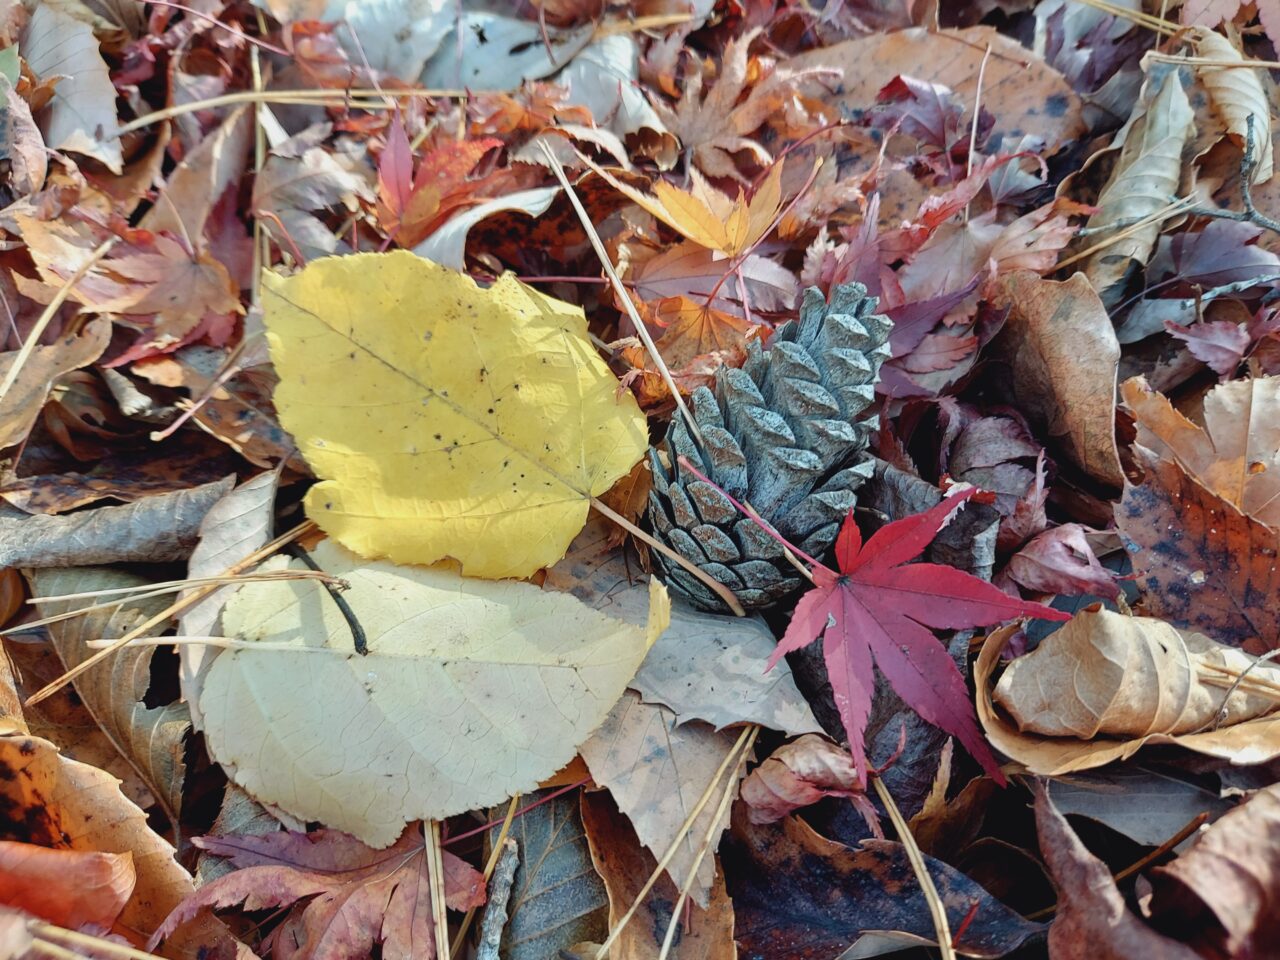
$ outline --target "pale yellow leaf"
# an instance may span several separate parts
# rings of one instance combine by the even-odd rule
[[[426,564],[452,556],[468,575],[490,578],[527,576],[559,559],[586,521],[590,501],[628,473],[647,448],[647,421],[590,344],[582,309],[536,292],[507,274],[485,290],[468,277],[403,251],[322,259],[290,278],[266,275],[263,302],[272,356],[281,380],[275,394],[281,420],[321,481],[307,493],[307,512],[329,535],[363,556]]]
[[[1215,63],[1214,65],[1198,64],[1195,69],[1210,96],[1214,108],[1225,124],[1229,133],[1243,147],[1247,141],[1249,117],[1253,117],[1253,139],[1256,164],[1250,181],[1255,184],[1267,183],[1273,176],[1273,149],[1269,100],[1261,79],[1261,68],[1221,66],[1226,62],[1244,62],[1243,54],[1224,36],[1204,27],[1191,27],[1187,32],[1198,57]]]
[[[366,563],[326,540],[312,553],[319,566],[351,583],[344,595],[368,635],[368,656],[356,655],[349,626],[325,588],[313,580],[248,583],[226,604],[223,633],[265,646],[229,649],[215,658],[198,699],[209,749],[235,782],[259,800],[295,816],[349,832],[373,846],[389,846],[409,820],[446,818],[530,790],[573,758],[579,746],[606,717],[670,616],[666,590],[652,580],[648,626],[632,626],[594,611],[570,595],[543,591],[525,582],[465,579],[449,569],[400,567],[384,562]]]

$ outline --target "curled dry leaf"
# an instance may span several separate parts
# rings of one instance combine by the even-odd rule
[[[1179,734],[1148,732],[1126,739],[1098,738],[1086,741],[1071,735],[1051,736],[1021,731],[1016,722],[995,706],[990,685],[1002,651],[1018,628],[1004,627],[987,636],[974,667],[978,716],[987,738],[996,749],[1037,775],[1052,776],[1099,767],[1131,756],[1146,744],[1170,744],[1240,765],[1263,763],[1280,755],[1280,714],[1272,713],[1217,729]],[[1145,695],[1150,703],[1158,705],[1145,713],[1156,711],[1174,712],[1161,703],[1162,693],[1157,684],[1165,678],[1154,675],[1154,668],[1149,668]],[[1085,612],[1075,619],[1086,625],[1106,622],[1096,614]],[[1225,688],[1211,689],[1203,696],[1220,705]],[[1074,722],[1084,731],[1093,726],[1085,717]],[[1079,641],[1086,652],[1092,644],[1087,634]],[[1114,682],[1109,688],[1103,685],[1104,695],[1110,697],[1117,686]],[[1113,709],[1123,718],[1124,704],[1118,704]],[[1076,636],[1083,630],[1070,625],[1059,632],[1071,629]],[[1127,719],[1131,727],[1139,725],[1142,719]],[[1035,705],[1029,704],[1021,708],[1030,713]],[[1058,729],[1071,729],[1059,721]]]
[[[63,336],[50,345],[37,346],[23,363],[10,387],[0,398],[0,450],[6,449],[25,440],[36,420],[52,387],[61,375],[86,366],[99,358],[111,340],[111,325],[107,320],[99,319],[90,322],[82,333]],[[0,354],[0,381],[10,375],[13,364],[18,360],[19,350]]]
[[[860,808],[871,809],[850,753],[820,735],[808,734],[777,749],[749,774],[742,784],[741,797],[749,809],[752,823],[772,823],[827,796],[840,796],[862,801]]]
[[[1189,947],[1161,935],[1129,911],[1106,865],[1089,851],[1074,833],[1063,815],[1055,809],[1043,787],[1036,789],[1035,810],[1040,849],[1059,896],[1055,917],[1049,932],[1049,951],[1054,960],[1187,960],[1200,960],[1199,955]]]
[[[1065,282],[1045,280],[1032,273],[1019,272],[1000,279],[1001,299],[1012,307],[996,347],[1013,370],[1012,390],[1020,408],[1064,446],[1073,461],[1089,476],[1117,487],[1123,481],[1115,440],[1114,420],[1116,380],[1120,351],[1111,320],[1095,289],[1084,275],[1077,273]]]
[[[1085,274],[1108,308],[1117,305],[1124,295],[1124,283],[1133,267],[1147,264],[1162,225],[1157,220],[1131,230],[1129,225],[1166,207],[1178,191],[1182,170],[1182,151],[1194,128],[1193,113],[1176,69],[1164,73],[1153,91],[1149,88],[1158,81],[1148,78],[1149,99],[1137,103],[1112,174],[1097,200],[1098,210],[1086,224],[1092,231],[1123,230],[1126,235],[1093,254],[1086,263]],[[1101,239],[1108,239],[1108,233],[1101,233]]]
[[[336,540],[366,557],[387,557],[399,563],[430,563],[445,557],[457,558],[467,575],[492,578],[527,576],[559,559],[586,521],[589,501],[627,474],[647,449],[646,420],[590,344],[582,310],[533,290],[507,275],[485,290],[469,278],[404,251],[322,260],[287,279],[269,274],[264,287],[265,320],[280,383],[275,396],[281,419],[322,481],[307,492],[307,513]],[[423,312],[424,301],[438,308]]]
[[[1280,591],[1280,530],[1259,522],[1204,486],[1175,461],[1160,458],[1139,444],[1133,448],[1136,461],[1147,474],[1142,485],[1126,484],[1122,500],[1115,510],[1116,527],[1127,542],[1142,593],[1142,611],[1170,621],[1176,628],[1197,630],[1222,642],[1258,653],[1280,646],[1280,607],[1265,600]]]
[[[1196,633],[1179,632],[1160,619],[1126,616],[1103,609],[1086,610],[1008,666],[993,692],[995,701],[1010,713],[1022,732],[1087,740],[1101,736],[1139,738],[1153,733],[1176,734],[1192,733],[1214,724],[1221,709],[1226,708],[1223,727],[1266,715],[1280,706],[1275,696],[1251,695],[1246,682],[1223,703],[1227,688],[1245,670],[1257,684],[1278,684],[1280,669]]]
[[[1214,65],[1196,64],[1195,71],[1208,92],[1215,110],[1226,125],[1229,134],[1243,150],[1248,137],[1248,125],[1252,117],[1255,158],[1257,164],[1250,179],[1252,183],[1266,183],[1273,176],[1273,148],[1271,130],[1271,110],[1259,68],[1223,66],[1224,62],[1243,63],[1244,57],[1234,44],[1224,36],[1202,26],[1194,26],[1185,33],[1198,58],[1218,62]]]
[[[1120,388],[1123,401],[1136,418],[1136,442],[1156,455],[1176,461],[1209,490],[1245,514],[1276,529],[1280,529],[1280,377],[1259,377],[1219,384],[1205,396],[1202,409],[1203,426],[1180,413],[1164,395],[1151,389],[1143,377],[1126,380]]]
[[[1280,784],[1258,790],[1243,804],[1221,818],[1199,837],[1194,846],[1171,864],[1155,869],[1152,874],[1153,894],[1150,905],[1154,925],[1192,944],[1203,956],[1242,957],[1265,957],[1280,940]]]
[[[151,682],[153,647],[125,648],[74,679],[75,690],[101,728],[149,788],[172,823],[178,823],[185,772],[184,751],[186,736],[191,726],[188,710],[181,702],[148,707],[145,702]],[[98,652],[86,644],[96,639],[116,639],[167,607],[173,598],[165,595],[135,601],[126,595],[118,605],[96,610],[48,626],[50,639],[67,669],[72,669]],[[144,586],[150,581],[125,571],[102,567],[31,571],[30,578],[33,595],[43,597]],[[101,601],[101,596],[41,603],[36,606],[41,617],[71,612]],[[152,632],[164,633],[162,626]]]
[[[544,591],[524,582],[465,579],[450,570],[365,562],[326,540],[312,554],[320,568],[351,583],[344,597],[368,635],[368,656],[354,654],[351,627],[323,586],[311,579],[252,583],[241,586],[223,610],[223,631],[245,644],[221,653],[210,667],[198,699],[209,750],[238,784],[262,802],[275,804],[290,814],[349,832],[373,846],[389,846],[410,820],[443,818],[529,790],[568,762],[622,693],[650,645],[667,624],[669,605],[663,588],[652,580],[649,626],[639,628],[600,614],[570,596]]]

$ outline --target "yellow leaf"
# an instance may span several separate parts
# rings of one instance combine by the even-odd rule
[[[656,218],[696,243],[731,257],[747,252],[770,231],[782,207],[781,177],[783,164],[775,164],[749,202],[740,188],[736,200],[711,186],[696,170],[690,171],[691,190],[684,191],[665,181],[657,181],[652,195],[646,194],[619,181],[600,167],[583,158],[586,164],[611,185]]]
[[[524,577],[558,560],[586,521],[590,500],[629,472],[647,448],[647,424],[630,394],[623,391],[589,342],[582,311],[505,276],[484,290],[468,277],[405,251],[321,259],[289,279],[267,274],[264,287],[265,322],[280,383],[275,395],[282,422],[321,481],[307,494],[307,514],[335,539],[363,556],[426,564],[451,556],[473,577]]]
[[[210,751],[239,785],[257,798],[305,820],[316,820],[380,847],[393,843],[407,821],[442,818],[496,803],[530,789],[568,763],[622,695],[652,643],[669,622],[670,602],[662,585],[651,579],[648,624],[636,626],[599,613],[569,594],[545,591],[521,581],[494,582],[464,578],[449,569],[400,567],[384,562],[364,563],[327,540],[313,552],[319,566],[351,583],[344,595],[368,636],[368,656],[355,655],[350,627],[325,589],[314,580],[259,582],[240,587],[223,612],[223,631],[248,643],[222,653],[213,662],[198,698]]]

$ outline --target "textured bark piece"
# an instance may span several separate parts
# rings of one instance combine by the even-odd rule
[[[888,356],[889,319],[874,312],[877,302],[860,283],[837,286],[828,304],[815,287],[806,291],[799,319],[779,327],[766,351],[752,343],[742,369],[722,368],[716,374],[716,391],[701,387],[692,395],[692,410],[706,445],[700,451],[682,418],[674,418],[665,440],[666,465],[655,448],[649,452],[655,487],[650,496],[649,520],[658,536],[731,589],[746,608],[766,608],[791,594],[802,584],[798,573],[784,557],[782,547],[750,519],[741,515],[725,495],[678,465],[682,455],[731,496],[747,503],[783,536],[809,554],[822,554],[834,540],[839,524],[856,502],[856,490],[873,471],[865,451],[877,417],[859,418],[872,404],[881,364]],[[674,562],[657,555],[671,589],[703,609],[723,611],[723,604],[714,593]]]

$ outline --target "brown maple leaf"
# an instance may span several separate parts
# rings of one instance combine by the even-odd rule
[[[249,911],[297,905],[307,900],[283,926],[305,945],[305,954],[315,957],[360,957],[369,955],[375,943],[380,943],[385,960],[429,960],[437,955],[424,839],[420,828],[412,825],[391,848],[376,851],[343,832],[323,829],[309,833],[282,831],[268,835],[194,838],[193,844],[213,854],[228,858],[237,869],[205,885],[178,905],[152,937],[151,949],[204,908],[221,908],[239,904]],[[474,868],[446,850],[442,853],[446,902],[451,909],[466,910],[485,903],[484,879]],[[277,936],[277,957],[285,946]]]

